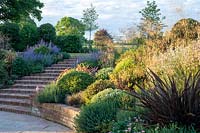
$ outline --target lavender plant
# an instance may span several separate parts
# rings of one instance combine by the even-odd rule
[[[53,63],[55,59],[54,60],[55,55],[58,55],[60,51],[60,49],[52,43],[47,43],[42,40],[36,45],[31,47],[29,47],[25,52],[24,51],[21,55],[24,60],[30,62],[39,63],[45,65],[43,66],[48,66],[52,64]],[[38,48],[45,48],[45,47],[49,49],[48,50],[44,49],[47,51],[40,52],[40,49]],[[36,51],[37,49],[37,53]]]

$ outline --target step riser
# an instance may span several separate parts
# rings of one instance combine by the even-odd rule
[[[31,107],[31,104],[29,103],[23,103],[12,101],[13,102],[9,101],[0,101],[0,104],[9,105],[20,106],[27,107]]]
[[[3,111],[15,113],[19,114],[32,115],[32,113],[27,111],[19,110],[12,109],[6,108],[0,108],[0,111]]]
[[[68,61],[64,62],[59,62],[56,64],[64,64],[69,65],[73,65],[77,63],[77,61]]]
[[[74,67],[76,65],[74,64],[69,65],[65,64],[54,64],[56,65],[52,65],[52,67],[67,67],[65,68],[70,67]]]
[[[50,67],[52,68],[47,68],[44,70],[58,70],[62,71],[69,68],[70,67]]]
[[[40,73],[42,74],[37,74],[37,76],[46,76],[55,77],[59,76],[60,73]],[[33,74],[33,76],[34,76],[34,75]]]
[[[32,84],[30,85],[26,84],[28,85],[20,84],[16,85],[18,84],[15,85],[10,88],[23,89],[34,89],[32,90],[36,89],[37,85],[39,88],[43,88],[46,86],[41,84],[40,85],[38,84]]]
[[[25,96],[15,95],[16,96],[12,95],[1,95],[0,93],[0,98],[8,98],[21,99],[30,99],[30,97],[29,96]]]
[[[52,80],[52,81],[56,79],[56,77],[48,77],[50,76],[44,77],[39,77],[41,76],[35,77],[30,77],[32,76],[28,77],[25,77],[21,79],[24,80],[41,80],[48,81]]]
[[[59,74],[65,70],[45,70],[45,73],[51,74],[51,73],[55,74],[53,73],[58,74]]]

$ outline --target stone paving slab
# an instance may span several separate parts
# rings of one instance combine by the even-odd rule
[[[11,113],[0,111],[0,133],[73,133],[73,131],[66,127],[49,121],[37,117],[25,115],[19,114]]]

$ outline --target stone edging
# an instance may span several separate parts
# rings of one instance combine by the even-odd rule
[[[41,104],[37,103],[32,107],[32,111],[33,115],[35,115],[48,120],[61,124],[70,128],[74,130],[75,130],[74,125],[74,118],[78,113],[79,115],[80,109],[69,106],[63,104],[59,104],[45,103]]]

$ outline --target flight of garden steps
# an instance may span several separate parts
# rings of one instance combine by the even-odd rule
[[[42,89],[43,88],[49,83],[53,81],[58,77],[60,73],[66,69],[75,67],[77,60],[76,58],[69,58],[71,59],[66,59],[63,61],[56,64],[54,64],[50,67],[46,67],[43,73],[34,74],[29,76],[22,77],[20,80],[16,80],[14,85],[9,88],[5,89],[0,89],[0,111],[15,112],[13,113],[26,114],[31,115],[31,100],[30,96],[35,94],[36,92],[36,88],[37,86]]]

